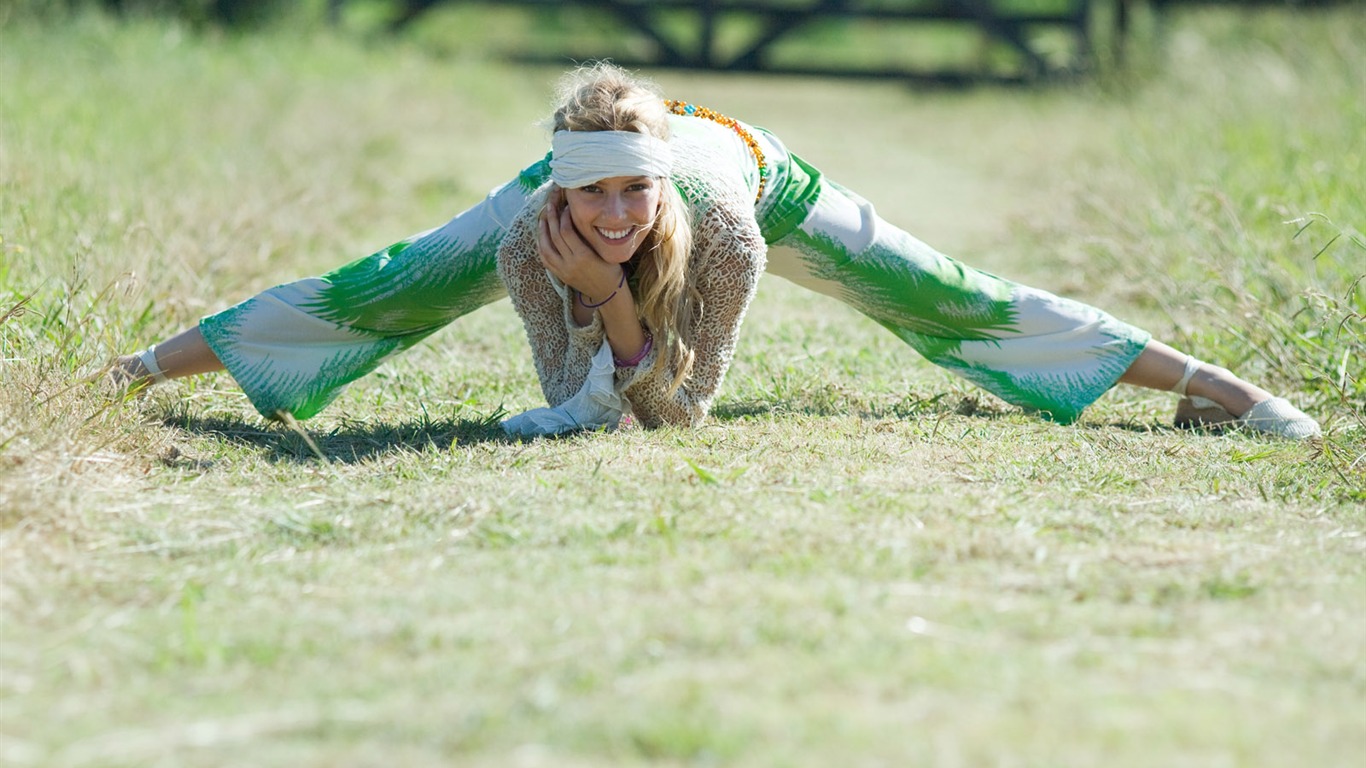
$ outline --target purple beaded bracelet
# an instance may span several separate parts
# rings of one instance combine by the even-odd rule
[[[631,358],[625,360],[614,357],[614,362],[617,367],[627,368],[636,366],[652,351],[653,337],[649,330],[644,330],[645,341],[639,352]]]

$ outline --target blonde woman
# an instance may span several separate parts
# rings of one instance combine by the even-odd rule
[[[455,319],[508,293],[524,323],[548,407],[508,420],[507,430],[522,435],[612,426],[628,411],[646,427],[695,424],[704,419],[720,387],[760,276],[765,270],[844,301],[886,327],[928,359],[1017,405],[1066,424],[1117,382],[1179,392],[1178,424],[1231,421],[1247,428],[1297,440],[1319,435],[1318,423],[1286,402],[1222,369],[1183,354],[1097,309],[986,274],[949,259],[878,217],[871,205],[794,155],[772,134],[692,104],[664,100],[651,86],[617,67],[600,64],[571,73],[562,84],[550,155],[441,228],[424,232],[319,278],[281,285],[211,317],[167,342],[119,360],[118,370],[137,385],[227,367],[263,415],[307,418],[325,407],[346,384]]]

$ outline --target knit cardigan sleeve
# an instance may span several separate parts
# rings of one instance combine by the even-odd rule
[[[694,364],[690,375],[677,390],[669,391],[678,369],[663,339],[658,337],[648,355],[635,366],[616,369],[616,389],[627,399],[637,420],[645,427],[698,424],[706,417],[732,360],[741,325],[766,264],[766,248],[750,205],[714,205],[694,217],[693,248],[688,269],[695,272],[700,314],[694,320]],[[586,380],[593,355],[600,349],[606,334],[597,312],[588,326],[577,326],[572,315],[573,292],[558,284],[545,269],[536,250],[535,223],[540,206],[532,202],[510,229],[498,253],[498,271],[524,324],[543,393],[551,406],[558,406],[575,394]]]

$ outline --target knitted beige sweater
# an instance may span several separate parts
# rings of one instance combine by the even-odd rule
[[[765,267],[766,247],[755,219],[752,192],[745,190],[740,173],[717,173],[718,161],[735,158],[734,148],[723,144],[711,152],[706,144],[675,135],[675,181],[692,209],[694,247],[687,268],[696,274],[700,314],[695,323],[695,363],[689,377],[677,391],[668,392],[678,368],[667,352],[668,344],[654,328],[655,345],[637,366],[616,369],[616,389],[628,400],[635,417],[643,426],[694,425],[705,419],[732,359],[743,318]],[[536,247],[537,218],[549,187],[544,187],[533,195],[509,229],[498,251],[497,268],[526,329],[543,392],[550,406],[558,406],[573,396],[585,382],[592,358],[605,341],[605,330],[596,311],[590,325],[579,327],[572,316],[573,291],[560,291],[541,262]]]

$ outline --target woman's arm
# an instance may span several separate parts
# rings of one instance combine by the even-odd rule
[[[715,205],[695,224],[693,257],[689,269],[697,271],[696,286],[701,296],[701,315],[694,324],[694,366],[688,379],[677,391],[669,392],[677,371],[677,361],[668,358],[665,339],[656,339],[649,353],[634,366],[617,368],[616,387],[629,400],[637,419],[646,427],[696,424],[705,418],[732,359],[741,324],[764,270],[766,249],[749,205],[734,210]],[[594,310],[586,326],[574,314],[574,289],[553,283],[537,252],[535,217],[523,216],[514,224],[498,255],[498,270],[526,329],[543,392],[550,406],[558,406],[574,395],[586,380],[593,356],[609,336],[602,308]],[[639,327],[633,302],[629,322]],[[639,346],[624,354],[635,354]]]
[[[596,314],[588,325],[581,325],[572,315],[573,290],[553,282],[538,254],[536,230],[538,220],[534,210],[529,210],[514,222],[498,252],[497,270],[524,325],[542,390],[549,405],[558,407],[575,394],[587,378],[593,355],[600,349],[605,336],[603,324]],[[539,209],[534,201],[527,209]]]
[[[598,315],[614,355],[618,359],[633,358],[645,344],[646,334],[641,324],[634,296],[626,285],[627,276],[623,265],[607,262],[588,245],[576,230],[562,190],[552,186],[546,206],[538,220],[538,253],[545,268],[573,291],[569,297],[571,316],[578,326],[593,326]]]

